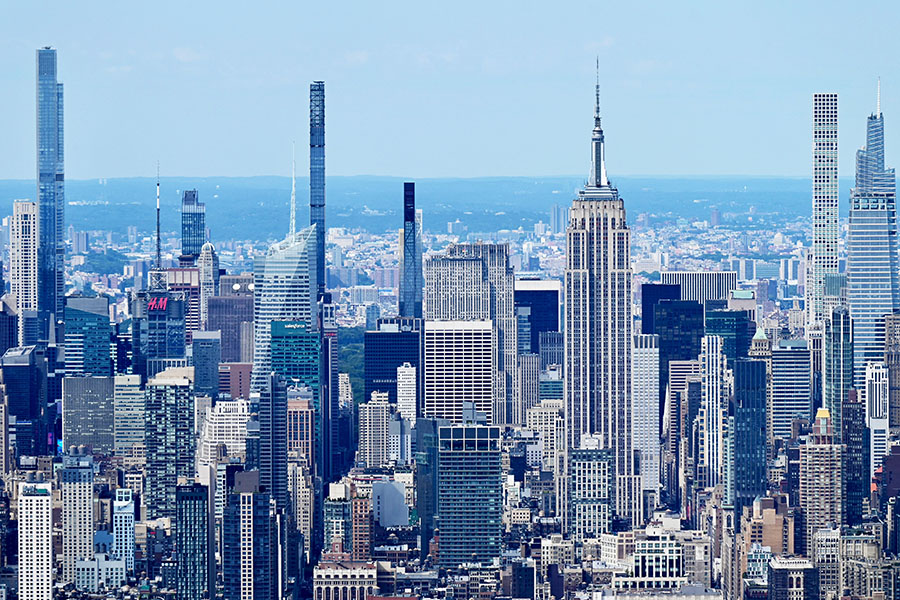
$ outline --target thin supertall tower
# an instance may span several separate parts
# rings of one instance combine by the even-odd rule
[[[896,215],[896,186],[894,169],[886,169],[884,157],[884,122],[880,107],[880,80],[875,110],[867,119],[866,144],[856,154],[856,187],[851,191],[847,245],[847,272],[848,302],[853,325],[853,384],[856,389],[863,389],[867,363],[884,361],[884,316],[900,311],[900,274],[898,262],[898,229]],[[837,416],[832,409],[832,419],[838,423]],[[835,431],[839,433],[841,428],[836,426]]]
[[[583,436],[601,435],[604,446],[612,452],[614,510],[617,515],[636,524],[640,522],[640,477],[637,472],[632,445],[632,322],[631,313],[632,273],[630,255],[630,231],[627,225],[624,203],[608,180],[605,164],[605,143],[599,108],[599,86],[598,82],[591,146],[591,169],[588,183],[578,194],[569,213],[565,278],[565,409],[567,444],[569,450],[579,449]]]
[[[423,284],[422,244],[421,235],[421,226],[415,206],[415,184],[411,182],[404,182],[404,225],[402,243],[400,288],[399,293],[399,316],[404,317],[422,318]]]
[[[827,319],[824,303],[826,274],[838,273],[838,207],[839,203],[838,184],[838,95],[834,93],[818,93],[813,95],[813,178],[812,201],[813,224],[812,251],[808,258],[807,299],[808,323],[820,323]]]
[[[63,111],[63,85],[57,81],[57,51],[49,46],[36,51],[37,74],[36,81],[37,125],[36,130],[37,170],[38,228],[39,233],[38,256],[38,314],[41,339],[48,339],[51,318],[60,318],[63,310],[65,245],[64,238],[64,134]]]
[[[325,292],[326,287],[325,268],[325,114],[325,85],[323,81],[315,81],[310,86],[310,225],[316,225],[316,259],[317,297],[321,297]]]

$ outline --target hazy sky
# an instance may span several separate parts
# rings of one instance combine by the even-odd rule
[[[599,55],[604,124],[610,174],[808,175],[810,168],[811,95],[818,90],[840,92],[841,173],[853,173],[853,152],[864,140],[865,116],[875,108],[875,77],[882,76],[888,164],[900,166],[900,3],[888,2],[730,2],[338,2],[323,0],[312,2],[5,2],[0,21],[0,178],[34,178],[35,48],[49,44],[59,49],[59,75],[65,85],[66,169],[68,179],[154,175],[157,158],[165,175],[289,175],[291,140],[296,139],[298,172],[307,171],[309,81],[326,80],[326,158],[330,175],[372,174],[410,177],[584,174],[588,172],[595,55]]]

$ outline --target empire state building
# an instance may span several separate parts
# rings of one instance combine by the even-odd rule
[[[591,169],[587,185],[579,192],[570,209],[567,233],[567,261],[565,275],[565,413],[567,449],[579,449],[585,436],[600,437],[602,445],[611,453],[609,504],[616,516],[637,525],[641,520],[640,479],[633,451],[631,418],[632,402],[632,276],[630,253],[630,231],[627,225],[624,203],[608,180],[605,163],[605,144],[599,109],[599,90],[598,86],[591,145]],[[570,517],[564,508],[564,519]]]

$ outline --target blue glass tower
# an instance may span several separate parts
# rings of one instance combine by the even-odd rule
[[[876,111],[867,118],[866,146],[856,152],[856,187],[852,190],[847,243],[847,269],[848,301],[854,329],[853,383],[858,390],[864,385],[866,362],[883,361],[884,343],[884,316],[896,312],[900,307],[900,272],[898,262],[898,231],[896,215],[896,189],[894,169],[886,169],[884,165],[884,122],[880,107],[880,84]]]
[[[316,225],[316,255],[317,297],[321,297],[325,291],[325,139],[325,85],[323,81],[315,81],[310,86],[310,225]]]
[[[423,278],[421,224],[417,216],[415,205],[415,184],[411,182],[404,182],[404,226],[399,297],[399,316],[404,317],[422,318]]]
[[[109,314],[109,300],[107,296],[89,297],[72,296],[65,299],[64,319],[65,323],[65,351],[64,355],[67,375],[76,375],[111,376],[112,372],[110,345],[112,330]]]
[[[37,112],[36,142],[37,148],[37,183],[39,243],[38,248],[38,313],[41,339],[48,339],[51,316],[61,317],[63,312],[65,247],[64,238],[64,183],[63,85],[57,81],[57,54],[55,48],[46,47],[36,50],[37,86],[36,90]]]
[[[182,208],[182,262],[188,262],[193,265],[199,256],[203,245],[206,241],[205,204],[198,200],[198,191],[195,189],[183,191]]]
[[[212,598],[215,593],[215,578],[216,574],[214,532],[212,521],[213,510],[207,485],[195,484],[176,487],[176,513],[175,530],[177,558],[176,585],[176,600],[202,600]]]
[[[751,505],[758,496],[765,495],[767,486],[766,471],[766,434],[767,370],[765,361],[741,358],[734,361],[734,394],[730,405],[729,420],[730,463],[726,468],[731,475],[727,491],[732,495],[735,515],[743,514],[743,508]],[[735,518],[735,530],[739,530],[739,519]]]

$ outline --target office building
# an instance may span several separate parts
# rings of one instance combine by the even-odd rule
[[[375,331],[366,331],[364,335],[364,398],[370,398],[373,392],[386,392],[390,403],[398,403],[398,368],[406,364],[416,369],[417,393],[421,398],[422,384],[422,348],[423,336],[421,319],[380,319]]]
[[[220,399],[212,407],[207,409],[200,431],[197,462],[198,473],[202,480],[205,476],[205,468],[212,466],[217,462],[219,449],[223,447],[229,458],[237,458],[243,461],[246,457],[246,449],[247,425],[251,415],[249,399],[238,398],[233,400]]]
[[[476,425],[456,425],[438,428],[437,485],[437,514],[440,518],[439,565],[444,568],[455,568],[465,562],[490,562],[501,555],[502,514],[503,509],[502,472],[499,428]]]
[[[737,288],[737,273],[733,271],[662,271],[660,275],[662,285],[680,285],[681,300],[688,300],[704,304],[710,300],[727,300],[730,292]]]
[[[869,472],[870,479],[875,476],[876,471],[880,468],[885,457],[889,455],[891,450],[889,420],[889,395],[887,366],[880,362],[868,362],[865,367],[864,396],[866,403],[866,426],[868,430],[870,467]]]
[[[224,295],[210,297],[207,302],[207,315],[206,330],[211,331],[221,331],[222,361],[230,363],[243,362],[244,355],[252,358],[253,350],[252,334],[245,345],[243,337],[243,330],[253,331],[253,320],[254,300],[252,290],[248,293],[234,294],[224,294],[226,285],[220,283],[220,289]]]
[[[316,257],[310,264],[315,275],[315,291],[314,302],[325,293],[325,190],[325,81],[316,81],[310,84],[310,225],[315,227],[314,233],[315,239],[312,254]],[[295,232],[292,227],[291,234]],[[293,222],[294,216],[290,216]]]
[[[489,423],[498,423],[494,413],[493,390],[496,371],[495,331],[490,320],[473,320],[469,321],[427,321],[424,326],[424,394],[421,415],[429,418],[446,419],[453,423],[463,423],[463,403],[472,403],[476,410],[485,414]]]
[[[89,297],[70,296],[65,298],[64,318],[65,322],[65,335],[64,352],[66,371],[67,375],[81,375],[112,376],[112,366],[110,348],[112,333],[109,310],[109,298],[105,296]]]
[[[271,334],[273,321],[296,321],[308,324],[310,331],[317,331],[316,270],[316,230],[311,227],[302,230],[270,247],[265,256],[254,261],[254,342],[252,387],[257,390],[266,385],[267,378],[272,369],[271,360]]]
[[[799,505],[803,512],[804,526],[802,533],[802,547],[809,556],[814,552],[814,534],[820,529],[828,527],[833,523],[842,523],[844,481],[842,468],[843,448],[838,438],[836,442],[829,410],[821,407],[816,413],[811,436],[800,446],[799,459]]]
[[[853,388],[854,326],[848,307],[839,304],[831,313],[831,318],[825,321],[823,347],[823,405],[830,413],[831,423],[836,439],[841,440],[841,418],[835,415],[841,414],[841,405],[849,390]]]
[[[650,332],[659,336],[659,379],[661,386],[659,391],[660,405],[659,409],[661,418],[665,410],[666,391],[663,386],[669,381],[670,362],[675,361],[695,360],[700,352],[701,339],[704,334],[704,312],[703,305],[696,301],[668,300],[662,299],[655,305],[653,313],[654,330]]]
[[[67,377],[63,379],[62,402],[62,439],[64,447],[83,446],[90,448],[97,455],[112,455],[115,449],[115,386],[113,377]]]
[[[211,598],[214,594],[216,577],[215,548],[215,536],[213,520],[213,507],[208,486],[196,484],[190,485],[179,485],[176,490],[175,548],[177,553],[176,598],[187,600],[202,600]]]
[[[286,383],[282,377],[273,374],[266,378],[265,385],[259,392],[251,395],[251,404],[255,400],[258,405],[260,439],[259,460],[259,483],[262,489],[267,491],[279,510],[287,509],[287,408],[288,400]],[[258,398],[252,397],[258,393]]]
[[[195,447],[196,443],[194,417],[193,367],[167,368],[148,381],[146,388],[145,411],[146,418],[145,442],[146,452],[145,489],[142,497],[149,518],[175,517],[175,492],[179,478],[192,479],[195,471]]]
[[[120,488],[115,491],[112,517],[113,525],[112,531],[113,537],[113,543],[110,553],[113,557],[124,561],[126,572],[133,572],[135,567],[135,504],[132,490],[127,488]]]
[[[699,356],[702,391],[702,396],[699,414],[699,444],[700,448],[697,466],[700,487],[714,487],[721,482],[726,467],[725,454],[726,448],[725,441],[729,404],[734,384],[724,351],[724,339],[716,335],[705,335],[701,341],[701,351]]]
[[[390,438],[391,406],[388,404],[386,394],[375,392],[369,401],[358,405],[358,416],[359,446],[356,462],[364,464],[366,467],[375,468],[388,464],[390,451]]]
[[[193,333],[201,329],[201,297],[200,270],[192,265],[187,267],[170,268],[165,270],[166,284],[169,293],[183,301],[185,326],[185,340],[187,344],[191,344]]]
[[[633,363],[633,386],[632,429],[634,436],[634,449],[640,452],[640,469],[643,491],[658,493],[660,482],[660,469],[659,458],[660,454],[659,391],[659,336],[651,334],[636,334],[634,338]]]
[[[813,222],[812,249],[807,261],[806,295],[807,323],[825,322],[829,316],[825,309],[825,275],[838,273],[838,208],[839,204],[838,179],[838,95],[833,93],[818,93],[813,95],[813,185],[812,204]]]
[[[207,241],[201,248],[197,262],[198,266],[200,290],[200,329],[204,331],[209,330],[209,300],[219,294],[220,275],[219,260],[214,245]]]
[[[219,367],[221,360],[221,335],[219,331],[198,331],[193,334],[191,346],[192,362],[194,369],[194,390],[196,396],[205,396],[213,399],[217,398],[219,389]]]
[[[661,300],[680,300],[681,296],[680,286],[677,284],[660,284],[646,283],[641,285],[641,319],[642,333],[647,334],[655,333],[655,326],[654,313],[655,307]]]
[[[39,235],[38,231],[39,211],[37,203],[25,200],[16,200],[13,204],[13,214],[10,223],[10,246],[9,250],[10,262],[9,268],[11,293],[20,318],[18,339],[19,346],[37,343],[37,335],[28,336],[36,339],[26,339],[25,323],[21,319],[25,312],[33,313],[38,310],[38,253]]]
[[[402,237],[402,249],[400,262],[399,317],[420,318],[424,316],[422,307],[424,282],[422,258],[422,248],[421,211],[417,211],[415,207],[415,184],[411,182],[404,182],[404,225]]]
[[[32,477],[19,485],[18,498],[18,596],[21,600],[52,600],[54,564],[53,549],[52,487],[50,482],[36,482]]]
[[[252,363],[223,363],[219,364],[219,394],[228,396],[235,399],[240,398],[248,399],[250,392],[250,384],[252,376]]]
[[[516,309],[526,307],[530,310],[528,316],[528,329],[530,336],[527,340],[518,339],[518,345],[527,353],[540,354],[540,335],[547,332],[555,333],[560,331],[561,281],[554,279],[516,278],[514,285],[514,301]]]
[[[132,303],[132,331],[133,373],[141,375],[143,381],[148,380],[167,367],[170,360],[184,360],[186,353],[186,309],[184,297],[180,294],[171,292],[157,283],[155,288],[137,292]]]
[[[201,253],[202,248],[206,240],[205,204],[199,201],[198,190],[184,190],[182,200],[181,217],[182,221],[181,234],[181,263],[187,266],[193,266],[196,262]]]
[[[869,433],[866,422],[867,406],[858,390],[850,390],[847,397],[842,404],[842,442],[844,446],[844,452],[842,469],[845,482],[845,494],[843,500],[843,511],[845,523],[850,526],[859,526],[863,521],[863,503],[870,495],[871,470]]]
[[[114,452],[116,456],[127,456],[136,447],[143,447],[145,443],[145,394],[142,388],[139,375],[115,375],[114,380],[113,405],[114,421],[113,425],[114,445]]]
[[[900,310],[900,252],[896,211],[896,186],[894,169],[886,169],[884,155],[884,122],[880,107],[880,81],[876,111],[867,118],[866,146],[856,151],[856,187],[851,191],[847,244],[847,295],[849,308],[854,327],[854,387],[860,389],[865,381],[867,363],[883,361],[884,341],[884,317]]]
[[[767,484],[766,436],[767,370],[765,361],[750,359],[737,359],[734,364],[734,392],[729,406],[728,429],[728,441],[731,447],[729,452],[731,464],[726,466],[726,472],[732,475],[726,486],[726,498],[730,493],[735,515],[743,515],[745,507],[752,507],[755,499],[766,494]],[[740,525],[740,519],[735,519],[736,530]]]
[[[640,510],[640,477],[633,454],[631,425],[632,373],[632,277],[630,251],[630,231],[626,222],[625,204],[608,180],[605,163],[605,144],[599,109],[599,87],[598,83],[591,147],[591,169],[587,185],[579,192],[569,212],[565,278],[566,352],[565,361],[567,448],[579,448],[581,435],[600,434],[607,448],[612,449],[615,480],[613,498],[614,514],[636,524]]]
[[[36,51],[37,71],[36,83],[37,117],[36,131],[37,149],[37,182],[38,228],[39,242],[37,246],[38,258],[38,299],[39,339],[47,340],[52,321],[63,314],[65,251],[64,227],[65,207],[63,96],[63,85],[57,81],[57,54],[55,49],[44,47]]]
[[[397,409],[402,418],[406,419],[409,423],[411,427],[415,426],[418,410],[418,396],[417,369],[407,361],[397,368]]]
[[[801,558],[773,556],[768,565],[767,578],[768,600],[815,600],[820,598],[818,570],[810,560]]]
[[[8,416],[16,419],[16,439],[15,443],[17,455],[46,455],[49,451],[47,441],[48,427],[48,390],[49,386],[44,352],[35,346],[10,348],[0,359],[0,377],[5,393]]]
[[[568,450],[570,533],[577,542],[582,542],[586,539],[595,539],[611,531],[612,515],[612,503],[613,469],[612,452],[604,444],[603,439],[599,436],[587,434],[580,438],[580,448]]]
[[[748,312],[743,310],[707,310],[705,317],[705,335],[716,335],[721,337],[723,342],[723,351],[727,359],[729,367],[733,366],[735,360],[739,358],[747,358],[756,326],[750,318]]]
[[[287,426],[287,451],[289,457],[296,456],[297,460],[302,460],[310,468],[316,464],[315,443],[315,408],[312,402],[312,392],[306,388],[299,388],[290,387],[288,391]]]
[[[75,581],[76,562],[83,560],[89,560],[94,557],[93,538],[94,534],[93,521],[93,506],[94,460],[84,449],[72,448],[69,454],[63,456],[63,467],[59,473],[59,477],[61,492],[63,537],[63,561],[62,582],[71,583]]]
[[[900,312],[884,316],[884,325],[885,341],[883,361],[888,368],[889,388],[890,424],[892,428],[900,428]]]
[[[513,423],[514,415],[524,421],[524,414],[513,415],[517,400],[518,364],[517,323],[514,300],[514,273],[509,262],[509,248],[507,244],[452,244],[445,254],[432,256],[426,261],[425,317],[431,321],[459,321],[490,320],[494,331],[495,364],[497,372],[494,389],[492,415],[493,423]]]
[[[792,422],[797,418],[810,419],[813,414],[812,391],[811,356],[805,340],[781,340],[771,351],[771,374],[769,423],[772,439],[784,442],[790,439]]]

